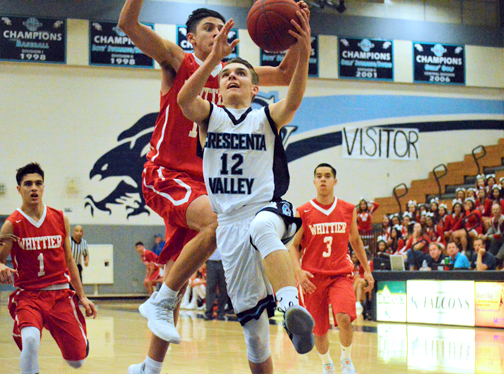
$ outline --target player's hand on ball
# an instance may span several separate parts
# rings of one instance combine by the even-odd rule
[[[296,273],[298,281],[299,284],[305,292],[307,292],[311,294],[315,291],[316,287],[309,279],[314,277],[312,274],[307,271],[301,270],[300,270]]]
[[[96,318],[98,312],[93,302],[92,302],[85,296],[80,299],[81,306],[82,305],[85,309],[85,313],[86,317],[93,317],[93,319]]]
[[[287,32],[291,35],[297,39],[297,43],[293,45],[297,45],[301,48],[305,48],[310,55],[311,51],[311,29],[309,23],[309,14],[302,10],[296,12],[298,17],[298,21],[293,19],[290,21],[297,31],[297,32],[290,30]]]

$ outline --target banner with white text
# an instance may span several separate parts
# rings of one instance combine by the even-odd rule
[[[342,156],[345,158],[370,159],[410,160],[419,160],[419,148],[418,144],[419,138],[419,130],[415,129],[401,128],[397,129],[391,128],[371,127],[365,128],[343,128],[342,133]]]

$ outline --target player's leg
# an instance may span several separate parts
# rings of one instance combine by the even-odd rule
[[[148,354],[143,362],[139,364],[130,365],[128,369],[128,374],[157,374],[161,373],[163,363],[170,343],[158,337],[154,334],[152,334],[148,352]],[[165,278],[169,274],[174,263],[172,259],[166,263],[164,274]],[[176,324],[179,316],[180,305],[174,310],[174,323]],[[183,287],[181,291],[185,291],[186,287]]]
[[[311,294],[307,293],[303,294],[304,305],[313,317],[315,321],[314,334],[315,342],[315,346],[321,358],[322,364],[322,374],[334,374],[335,372],[334,365],[330,355],[328,332],[330,328],[329,315],[329,298],[328,293],[329,287],[332,282],[330,277],[316,275],[311,280],[316,287],[315,292]]]
[[[344,374],[352,374],[356,373],[351,359],[351,355],[353,334],[352,321],[356,319],[355,294],[353,291],[353,281],[352,277],[340,276],[336,281],[332,283],[329,289],[329,297],[332,307],[335,321],[340,330],[339,334],[341,346],[341,368]]]
[[[218,296],[217,305],[218,303],[217,310],[217,319],[221,320],[225,320],[225,312],[226,304],[228,299],[227,286],[225,278],[224,269],[223,271],[222,261],[218,261],[216,264],[216,268],[218,280]],[[207,287],[208,285],[208,277],[207,279]]]
[[[292,264],[292,260],[288,251],[281,239],[286,232],[286,225],[283,219],[277,214],[270,211],[260,211],[251,222],[249,231],[252,245],[259,251],[262,257],[264,269],[268,279],[276,292],[275,294],[280,308],[284,313],[284,323],[287,331],[298,353],[307,353],[312,349],[314,344],[312,331],[314,323],[313,319],[305,308],[299,306],[299,298]]]
[[[209,320],[213,319],[213,310],[216,297],[217,293],[217,287],[219,278],[218,269],[218,261],[207,261],[206,286],[206,293],[205,297],[206,301],[206,306],[205,319]]]
[[[38,353],[40,344],[41,334],[39,329],[32,326],[28,326],[21,329],[21,333],[22,349],[20,357],[20,366],[22,374],[32,374],[39,373]]]
[[[249,366],[252,374],[273,374],[273,366],[269,344],[269,324],[267,312],[263,311],[260,318],[258,320],[254,319],[250,320],[242,326],[244,332],[247,349],[247,355],[249,362]]]
[[[49,330],[61,351],[64,359],[72,368],[80,368],[83,364],[89,352],[89,345],[87,337],[85,319],[79,308],[78,300],[73,291],[67,290],[59,290],[57,291],[46,291],[49,298],[53,299],[53,304],[51,309],[46,312],[45,324],[44,327]]]

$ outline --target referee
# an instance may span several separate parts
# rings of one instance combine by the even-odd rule
[[[84,258],[84,265],[87,267],[89,264],[89,257],[88,246],[87,242],[83,238],[84,233],[82,226],[78,225],[74,228],[71,240],[71,249],[73,258],[78,268],[80,279],[82,284],[82,258]]]

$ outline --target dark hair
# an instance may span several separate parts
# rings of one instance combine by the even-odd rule
[[[44,172],[38,163],[32,162],[18,169],[17,168],[16,179],[18,186],[20,186],[23,179],[25,175],[29,174],[33,174],[35,173],[41,175],[43,181],[44,179]]]
[[[336,178],[337,173],[335,168],[329,164],[327,163],[320,163],[314,170],[314,177],[316,174],[316,172],[318,168],[322,167],[326,167],[330,168],[334,178]]]
[[[226,62],[226,66],[232,63],[238,63],[243,65],[247,67],[252,77],[252,82],[255,86],[259,84],[259,79],[257,74],[254,68],[248,61],[244,59],[239,57],[236,57],[231,59]],[[222,74],[219,74],[219,80],[221,75]]]
[[[224,17],[219,13],[215,11],[205,8],[200,8],[193,11],[189,16],[186,22],[187,32],[190,33],[195,33],[197,25],[201,20],[205,18],[212,17],[217,18],[221,20],[225,23],[226,21]]]
[[[139,241],[136,243],[135,242],[135,246],[141,245],[144,246],[143,242]]]

